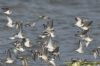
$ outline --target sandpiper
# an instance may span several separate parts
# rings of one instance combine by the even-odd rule
[[[28,66],[28,57],[24,56],[19,56],[21,57],[17,56],[16,58],[20,60],[22,64],[22,66]]]
[[[42,53],[40,53],[38,57],[46,62],[48,61],[48,56],[46,54]]]
[[[74,35],[77,36],[78,36],[82,38],[82,37],[86,36],[89,30],[82,30],[81,32],[79,31],[76,32],[79,33]]]
[[[83,26],[82,21],[83,20],[79,17],[75,17],[75,19],[77,22],[75,24],[76,26],[81,27]]]
[[[57,47],[54,49],[55,50],[51,52],[55,59],[57,56],[60,60],[60,56],[59,47]]]
[[[22,52],[26,51],[25,50],[22,44],[20,43],[22,42],[18,42],[14,43],[14,49],[13,50],[16,55],[18,51]]]
[[[96,60],[97,56],[99,56],[100,50],[100,48],[96,48],[92,50],[94,58],[95,58]]]
[[[88,30],[89,29],[91,24],[94,22],[92,21],[87,20],[89,19],[83,19],[82,23],[84,24],[82,27],[83,30]]]
[[[28,27],[28,26],[33,28],[34,26],[35,28],[36,23],[34,21],[33,23],[25,24],[24,26]]]
[[[88,30],[89,29],[91,24],[92,24],[93,21],[88,21],[90,20],[79,18],[81,17],[76,17],[75,20],[78,21],[74,24],[84,30]]]
[[[24,52],[26,50],[21,46],[17,47],[16,46],[16,50],[21,51],[19,52]]]
[[[23,39],[24,37],[22,31],[18,31],[20,32],[18,33],[12,37],[10,37],[10,39],[14,39],[19,38]]]
[[[49,36],[50,34],[48,32],[44,32],[40,35],[38,36],[43,39]]]
[[[20,24],[19,28],[19,32],[15,35],[12,37],[10,37],[10,39],[14,39],[19,38],[23,39],[24,37],[22,31],[22,24]]]
[[[55,37],[53,30],[52,32],[50,31],[51,32],[47,31],[49,32],[44,32],[40,35],[39,36],[39,37],[44,39],[44,38],[48,37],[52,36],[50,37]]]
[[[93,39],[88,36],[84,36],[82,39],[88,42],[91,42]]]
[[[93,42],[93,38],[92,38],[86,33],[90,30],[81,30],[83,31],[78,34],[75,34],[75,36],[79,36],[82,40],[86,42],[85,44],[87,48],[88,46],[89,45],[92,40]],[[79,32],[79,31],[78,30],[78,32]]]
[[[92,40],[93,42],[93,38],[90,37],[85,35],[85,36],[82,37],[82,40],[86,41],[86,47],[88,47],[88,45],[89,45]]]
[[[50,60],[48,60],[48,63],[54,66],[56,66],[55,59],[54,58],[50,58]]]
[[[29,38],[23,38],[22,41],[25,47],[32,47],[32,45]]]
[[[14,28],[14,26],[17,30],[19,26],[19,23],[17,22],[13,22],[11,18],[7,16],[8,23],[5,25],[10,28]]]
[[[33,50],[31,51],[32,55],[32,58],[35,62],[38,57],[40,53],[37,49],[34,51]]]
[[[43,24],[45,30],[43,31],[43,35],[41,35],[42,38],[43,36],[43,38],[47,36],[55,37],[54,32],[53,24],[53,20],[52,20],[48,22],[47,21],[47,25]]]
[[[9,15],[13,12],[9,9],[11,8],[4,7],[6,8],[1,8],[4,12],[4,14]]]
[[[8,58],[7,56],[5,63],[10,64],[14,63],[14,59],[12,59],[12,57],[10,49],[8,49],[7,54]]]
[[[74,50],[77,51],[79,53],[84,53],[83,48],[82,42],[79,40],[79,45],[80,45],[78,49]]]

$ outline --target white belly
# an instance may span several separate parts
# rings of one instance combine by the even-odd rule
[[[6,62],[4,63],[13,63],[15,61],[10,58],[7,58]]]

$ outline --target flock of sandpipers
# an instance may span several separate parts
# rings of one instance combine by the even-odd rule
[[[80,33],[75,35],[81,38],[79,38],[79,43],[80,45],[78,49],[76,51],[80,53],[81,53],[85,52],[83,50],[83,45],[85,44],[86,47],[88,47],[88,46],[93,39],[94,38],[91,38],[88,34],[90,27],[90,26],[92,23],[93,22],[86,19],[82,19],[78,17],[75,18],[76,20],[77,21],[75,25],[79,27],[81,30],[82,31],[77,31]],[[82,44],[83,42],[84,44]]]
[[[23,32],[23,26],[26,26],[35,27],[36,22],[35,24],[35,22],[23,25],[23,23],[21,22],[15,22],[11,19],[10,14],[11,16],[12,12],[9,8],[2,8],[3,12],[7,17],[8,22],[7,22],[6,26],[9,28],[14,28],[19,32],[17,33],[11,37],[8,38],[12,40],[15,42],[10,43],[14,46],[6,50],[7,57],[5,59],[1,59],[1,62],[0,63],[5,64],[3,63],[8,64],[12,64],[16,62],[16,60],[22,61],[21,62],[23,66],[28,66],[29,61],[30,59],[34,61],[39,60],[43,61],[43,63],[46,63],[48,65],[56,66],[55,60],[58,59],[60,59],[60,56],[59,47],[56,42],[57,41],[54,41],[55,34],[53,33],[55,32],[53,24],[53,20],[47,16],[40,16],[39,18],[46,20],[45,19],[47,20],[47,24],[43,24],[44,29],[38,37],[37,41],[38,39],[37,43],[39,46],[39,47],[34,49],[34,45],[31,42],[30,38],[27,38]],[[77,51],[79,53],[84,53],[83,47],[88,47],[91,42],[92,40],[93,42],[93,38],[91,38],[88,34],[89,31],[92,23],[92,21],[90,21],[87,19],[83,19],[79,17],[77,17],[75,18],[76,22],[76,23],[74,24],[82,30],[77,32],[79,33],[74,35],[78,37],[79,37],[79,48],[74,51]],[[94,48],[93,53],[93,54],[96,59],[98,55],[99,57],[99,50],[100,48],[99,47],[95,49]]]
[[[91,37],[88,32],[89,32],[89,31],[91,27],[91,23],[92,25],[93,21],[89,21],[88,19],[83,19],[79,17],[76,17],[75,20],[78,21],[74,24],[82,30],[77,32],[79,33],[75,35],[79,37],[79,44],[80,44],[78,49],[74,50],[80,53],[84,53],[83,47],[84,49],[84,47],[88,47],[91,42],[92,40],[93,42],[93,38],[91,38]],[[94,49],[93,48],[92,52],[95,59],[98,57],[96,56],[100,56],[100,47],[98,47]]]
[[[23,25],[23,23],[19,22],[15,22],[11,19],[10,14],[11,16],[12,12],[9,8],[3,8],[1,9],[5,12],[4,13],[7,17],[8,22],[7,22],[6,26],[9,28],[14,28],[19,32],[17,33],[11,37],[8,38],[12,40],[15,42],[10,43],[14,46],[10,48],[6,51],[7,56],[4,62],[2,63],[10,64],[15,63],[16,60],[20,60],[21,61],[23,66],[28,66],[28,59],[30,58],[35,61],[36,61],[36,59],[42,60],[43,62],[48,64],[49,65],[56,66],[55,61],[55,60],[58,56],[59,59],[59,53],[60,55],[59,49],[59,45],[58,47],[56,43],[53,39],[55,36],[54,32],[55,32],[53,25],[53,20],[47,16],[41,16],[38,18],[46,19],[48,20],[47,24],[43,24],[44,29],[38,37],[37,41],[38,39],[37,43],[39,46],[39,47],[34,49],[34,47],[29,38],[27,38],[23,32],[23,26],[26,26],[24,27],[28,26],[33,27],[35,26],[35,22],[30,24],[31,23]],[[16,58],[15,60],[13,57],[13,56]]]

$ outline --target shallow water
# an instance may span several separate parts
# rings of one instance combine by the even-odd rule
[[[65,60],[70,60],[72,58],[77,58],[77,57],[82,59],[95,60],[100,60],[100,58],[94,59],[93,56],[90,51],[94,48],[100,46],[100,38],[99,40],[100,32],[100,13],[100,0],[67,0],[0,0],[0,7],[6,6],[10,7],[13,12],[13,14],[11,16],[14,21],[22,21],[26,23],[28,22],[32,22],[36,19],[41,15],[45,15],[51,17],[54,21],[54,26],[56,31],[56,35],[55,40],[57,40],[60,47],[61,59],[59,60],[57,60],[57,65],[62,66],[63,66]],[[94,21],[91,27],[91,31],[90,34],[93,38],[94,39],[89,46],[90,47],[85,48],[85,52],[84,54],[80,54],[74,51],[74,50],[78,48],[77,40],[78,42],[78,39],[73,35],[78,31],[76,30],[80,30],[78,29],[79,28],[74,26],[75,20],[74,21],[75,16],[79,16],[87,18]],[[5,26],[7,19],[6,21],[6,16],[2,14],[2,10],[0,10],[0,50],[1,48],[0,53],[1,53],[5,51],[5,49],[9,48],[12,45],[8,44],[12,41],[7,38],[11,37],[14,33],[15,35],[15,30],[7,28]],[[24,30],[27,35],[27,37],[30,37],[33,43],[34,42],[35,42],[36,37],[40,34],[41,30],[44,30],[41,28],[43,23],[45,23],[45,21],[41,21],[41,20],[36,23],[36,27],[34,29],[28,28],[26,29],[28,30]],[[37,62],[32,65],[34,66],[42,66],[47,65],[40,62]]]

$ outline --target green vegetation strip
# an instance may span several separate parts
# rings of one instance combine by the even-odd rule
[[[67,62],[65,62],[66,66],[100,66],[100,62],[97,62],[93,61],[95,62],[91,61],[81,61],[69,62],[65,61]]]

